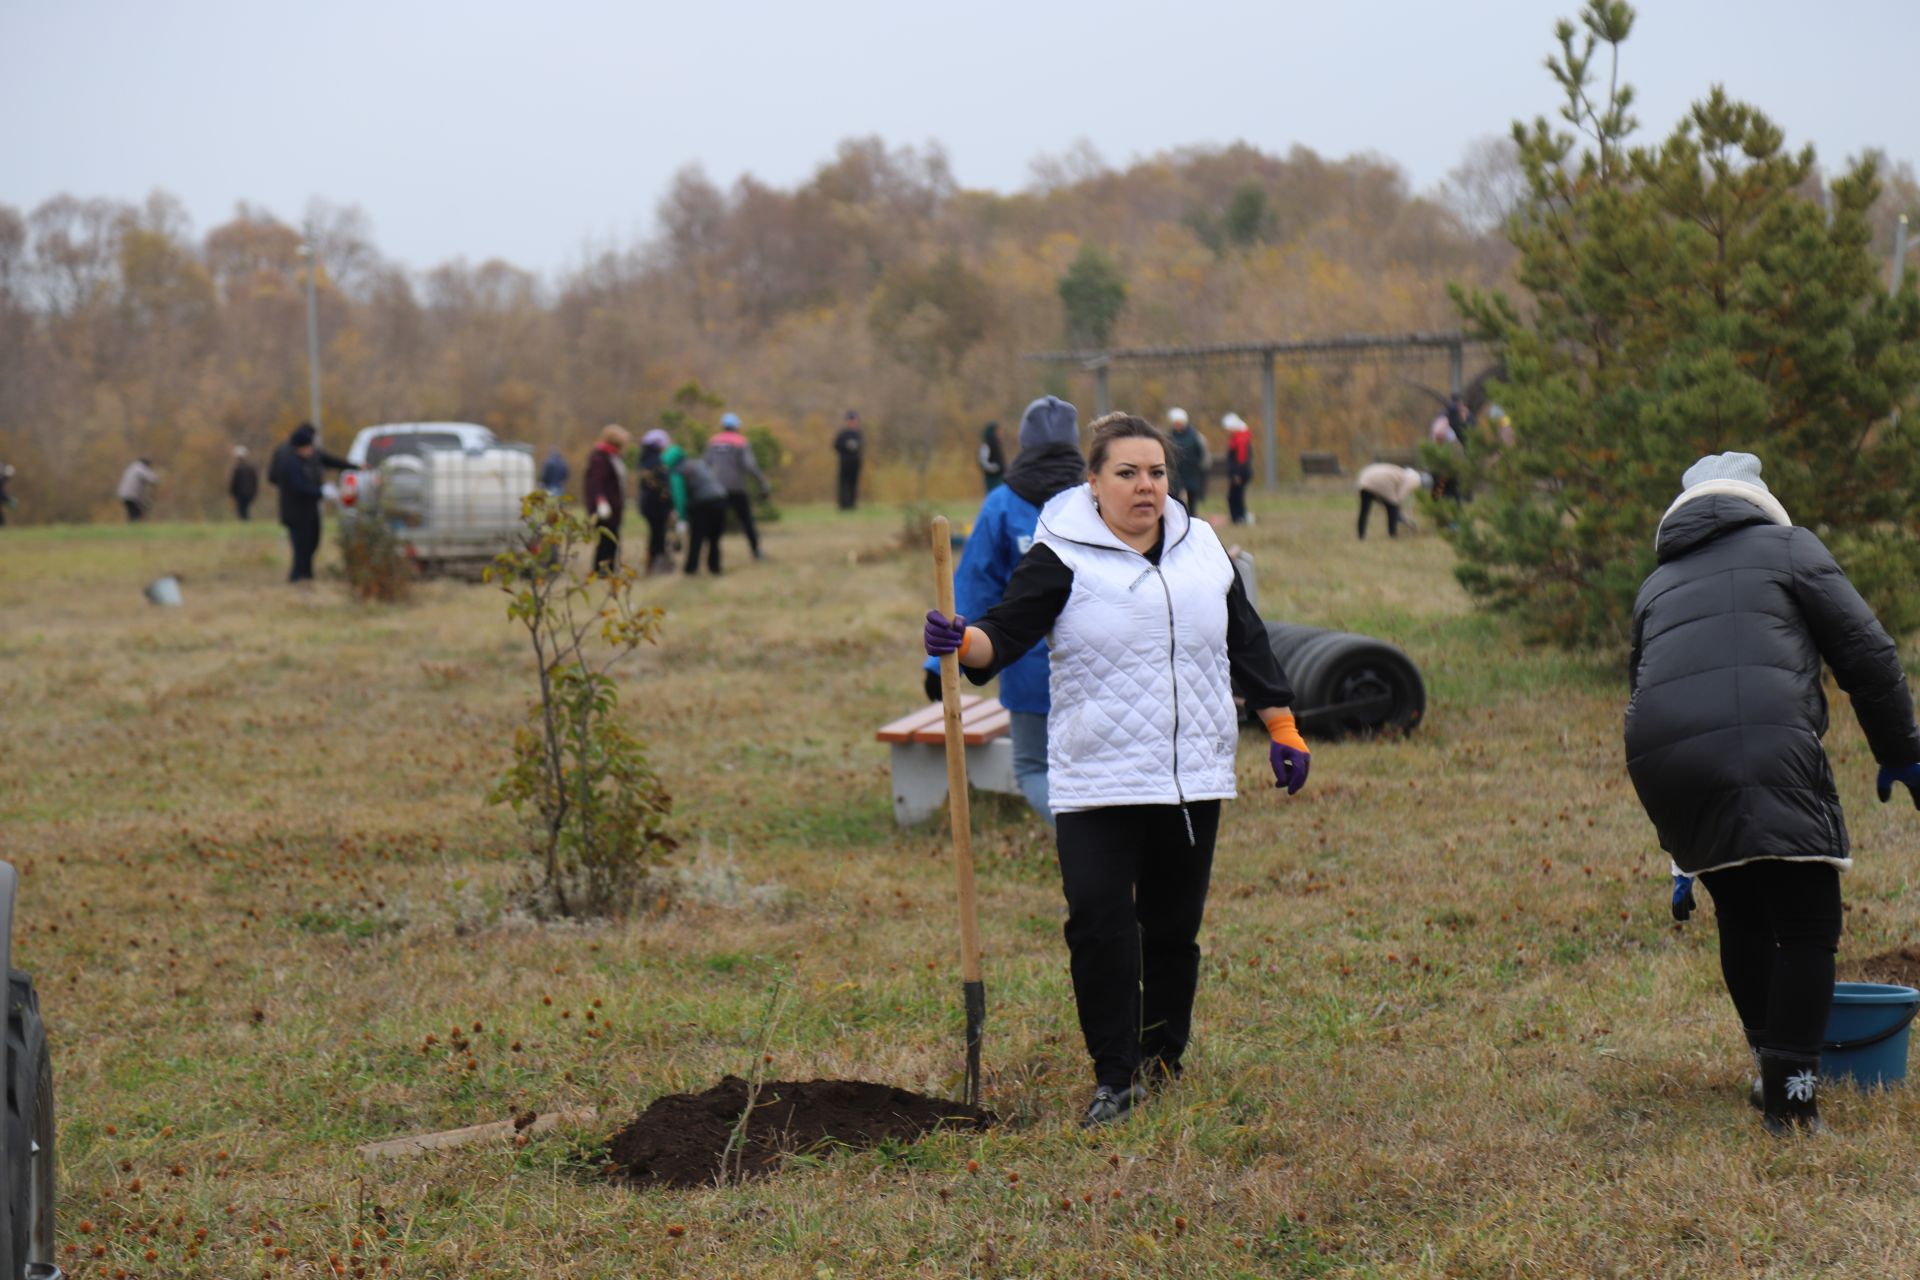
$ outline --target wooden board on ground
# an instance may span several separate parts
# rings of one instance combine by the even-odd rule
[[[460,1128],[364,1144],[356,1148],[358,1154],[372,1158],[396,1157],[464,1146],[494,1137],[509,1137],[517,1132],[535,1136],[562,1125],[590,1123],[598,1117],[596,1109],[589,1107],[534,1114],[530,1120],[524,1116]]]

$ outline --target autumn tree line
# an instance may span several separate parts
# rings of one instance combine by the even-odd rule
[[[453,261],[419,272],[383,256],[361,211],[317,203],[308,213],[317,264],[324,438],[341,449],[359,426],[390,420],[482,421],[506,438],[580,453],[605,421],[647,427],[693,382],[781,440],[784,494],[802,501],[832,492],[828,442],[846,408],[859,408],[871,433],[870,493],[883,500],[966,491],[971,441],[987,419],[1012,424],[1025,401],[1046,390],[1090,400],[1085,377],[1022,360],[1023,353],[1081,343],[1185,343],[1456,326],[1446,282],[1493,283],[1507,262],[1502,242],[1449,203],[1413,195],[1402,172],[1378,158],[1325,159],[1300,148],[1281,158],[1244,146],[1186,151],[1112,169],[1085,148],[1036,162],[1031,187],[1012,195],[962,189],[940,150],[850,139],[803,184],[780,190],[748,176],[723,189],[696,167],[680,172],[659,204],[653,238],[599,254],[550,281],[505,261]],[[0,460],[15,465],[16,520],[82,520],[112,515],[114,480],[131,457],[150,456],[163,475],[158,515],[190,519],[219,511],[232,446],[269,447],[307,415],[304,228],[244,203],[227,222],[198,233],[177,200],[158,192],[139,204],[61,194],[26,212],[0,205]],[[1288,437],[1351,452],[1417,435],[1417,381],[1440,382],[1445,370],[1288,370],[1283,399]],[[1114,378],[1115,401],[1149,413],[1180,402],[1199,415],[1258,412],[1259,389],[1249,370]]]
[[[1029,188],[1009,195],[961,188],[941,151],[855,139],[791,190],[743,177],[725,189],[690,166],[659,201],[652,238],[597,253],[551,280],[504,261],[451,261],[421,272],[382,256],[363,212],[316,202],[300,228],[248,204],[203,234],[164,192],[136,204],[61,194],[24,213],[0,204],[0,461],[15,465],[16,521],[85,520],[114,514],[114,482],[128,459],[148,455],[163,474],[157,515],[192,519],[220,511],[231,447],[268,448],[307,415],[304,240],[311,227],[318,294],[325,441],[342,450],[357,427],[384,421],[447,419],[487,423],[505,438],[580,455],[603,422],[652,426],[690,384],[773,433],[785,451],[780,487],[790,500],[825,499],[833,488],[828,443],[847,407],[861,411],[871,436],[867,491],[882,502],[972,491],[971,443],[990,418],[1011,426],[1024,402],[1048,390],[1092,407],[1087,375],[1023,360],[1024,353],[1069,346],[1191,343],[1460,328],[1449,284],[1473,291],[1507,283],[1515,261],[1501,224],[1526,192],[1512,145],[1492,139],[1470,152],[1440,193],[1416,195],[1397,166],[1373,156],[1327,159],[1301,147],[1278,157],[1244,145],[1177,151],[1114,168],[1085,146],[1035,162]],[[1428,363],[1282,366],[1280,391],[1282,472],[1302,449],[1333,449],[1351,463],[1417,442],[1447,378],[1440,358]],[[1114,403],[1149,415],[1180,403],[1210,430],[1228,409],[1255,421],[1261,400],[1256,369],[1116,371]]]

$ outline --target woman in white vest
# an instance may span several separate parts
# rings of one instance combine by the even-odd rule
[[[1097,1085],[1081,1123],[1091,1127],[1121,1118],[1155,1087],[1179,1077],[1201,959],[1198,939],[1222,800],[1233,797],[1238,726],[1233,696],[1237,691],[1266,723],[1276,784],[1297,793],[1311,760],[1289,709],[1292,695],[1260,621],[1214,531],[1168,498],[1169,441],[1153,424],[1132,415],[1110,414],[1092,425],[1087,483],[1062,491],[1043,506],[1031,547],[1013,573],[1001,602],[972,623],[929,611],[923,639],[929,654],[956,653],[970,681],[983,684],[1046,636],[1050,645],[1049,778],[1068,919],[1065,931],[1078,1012]]]

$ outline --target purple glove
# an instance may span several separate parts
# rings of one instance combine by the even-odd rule
[[[964,642],[966,629],[966,618],[956,615],[951,621],[935,609],[927,612],[923,636],[925,651],[929,656],[940,657],[957,652]]]
[[[1270,763],[1276,779],[1276,787],[1285,787],[1289,795],[1296,794],[1306,782],[1310,765],[1310,752],[1277,741],[1270,744]]]

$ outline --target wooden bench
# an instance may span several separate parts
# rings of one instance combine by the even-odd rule
[[[1336,454],[1329,452],[1303,452],[1298,456],[1302,476],[1339,476],[1345,473]]]
[[[891,745],[891,775],[896,823],[903,826],[919,823],[932,816],[946,799],[948,788],[942,703],[932,703],[877,730],[875,739]],[[977,789],[1012,794],[1021,794],[1013,773],[1009,714],[996,699],[962,694],[962,734],[965,745],[969,786]]]

